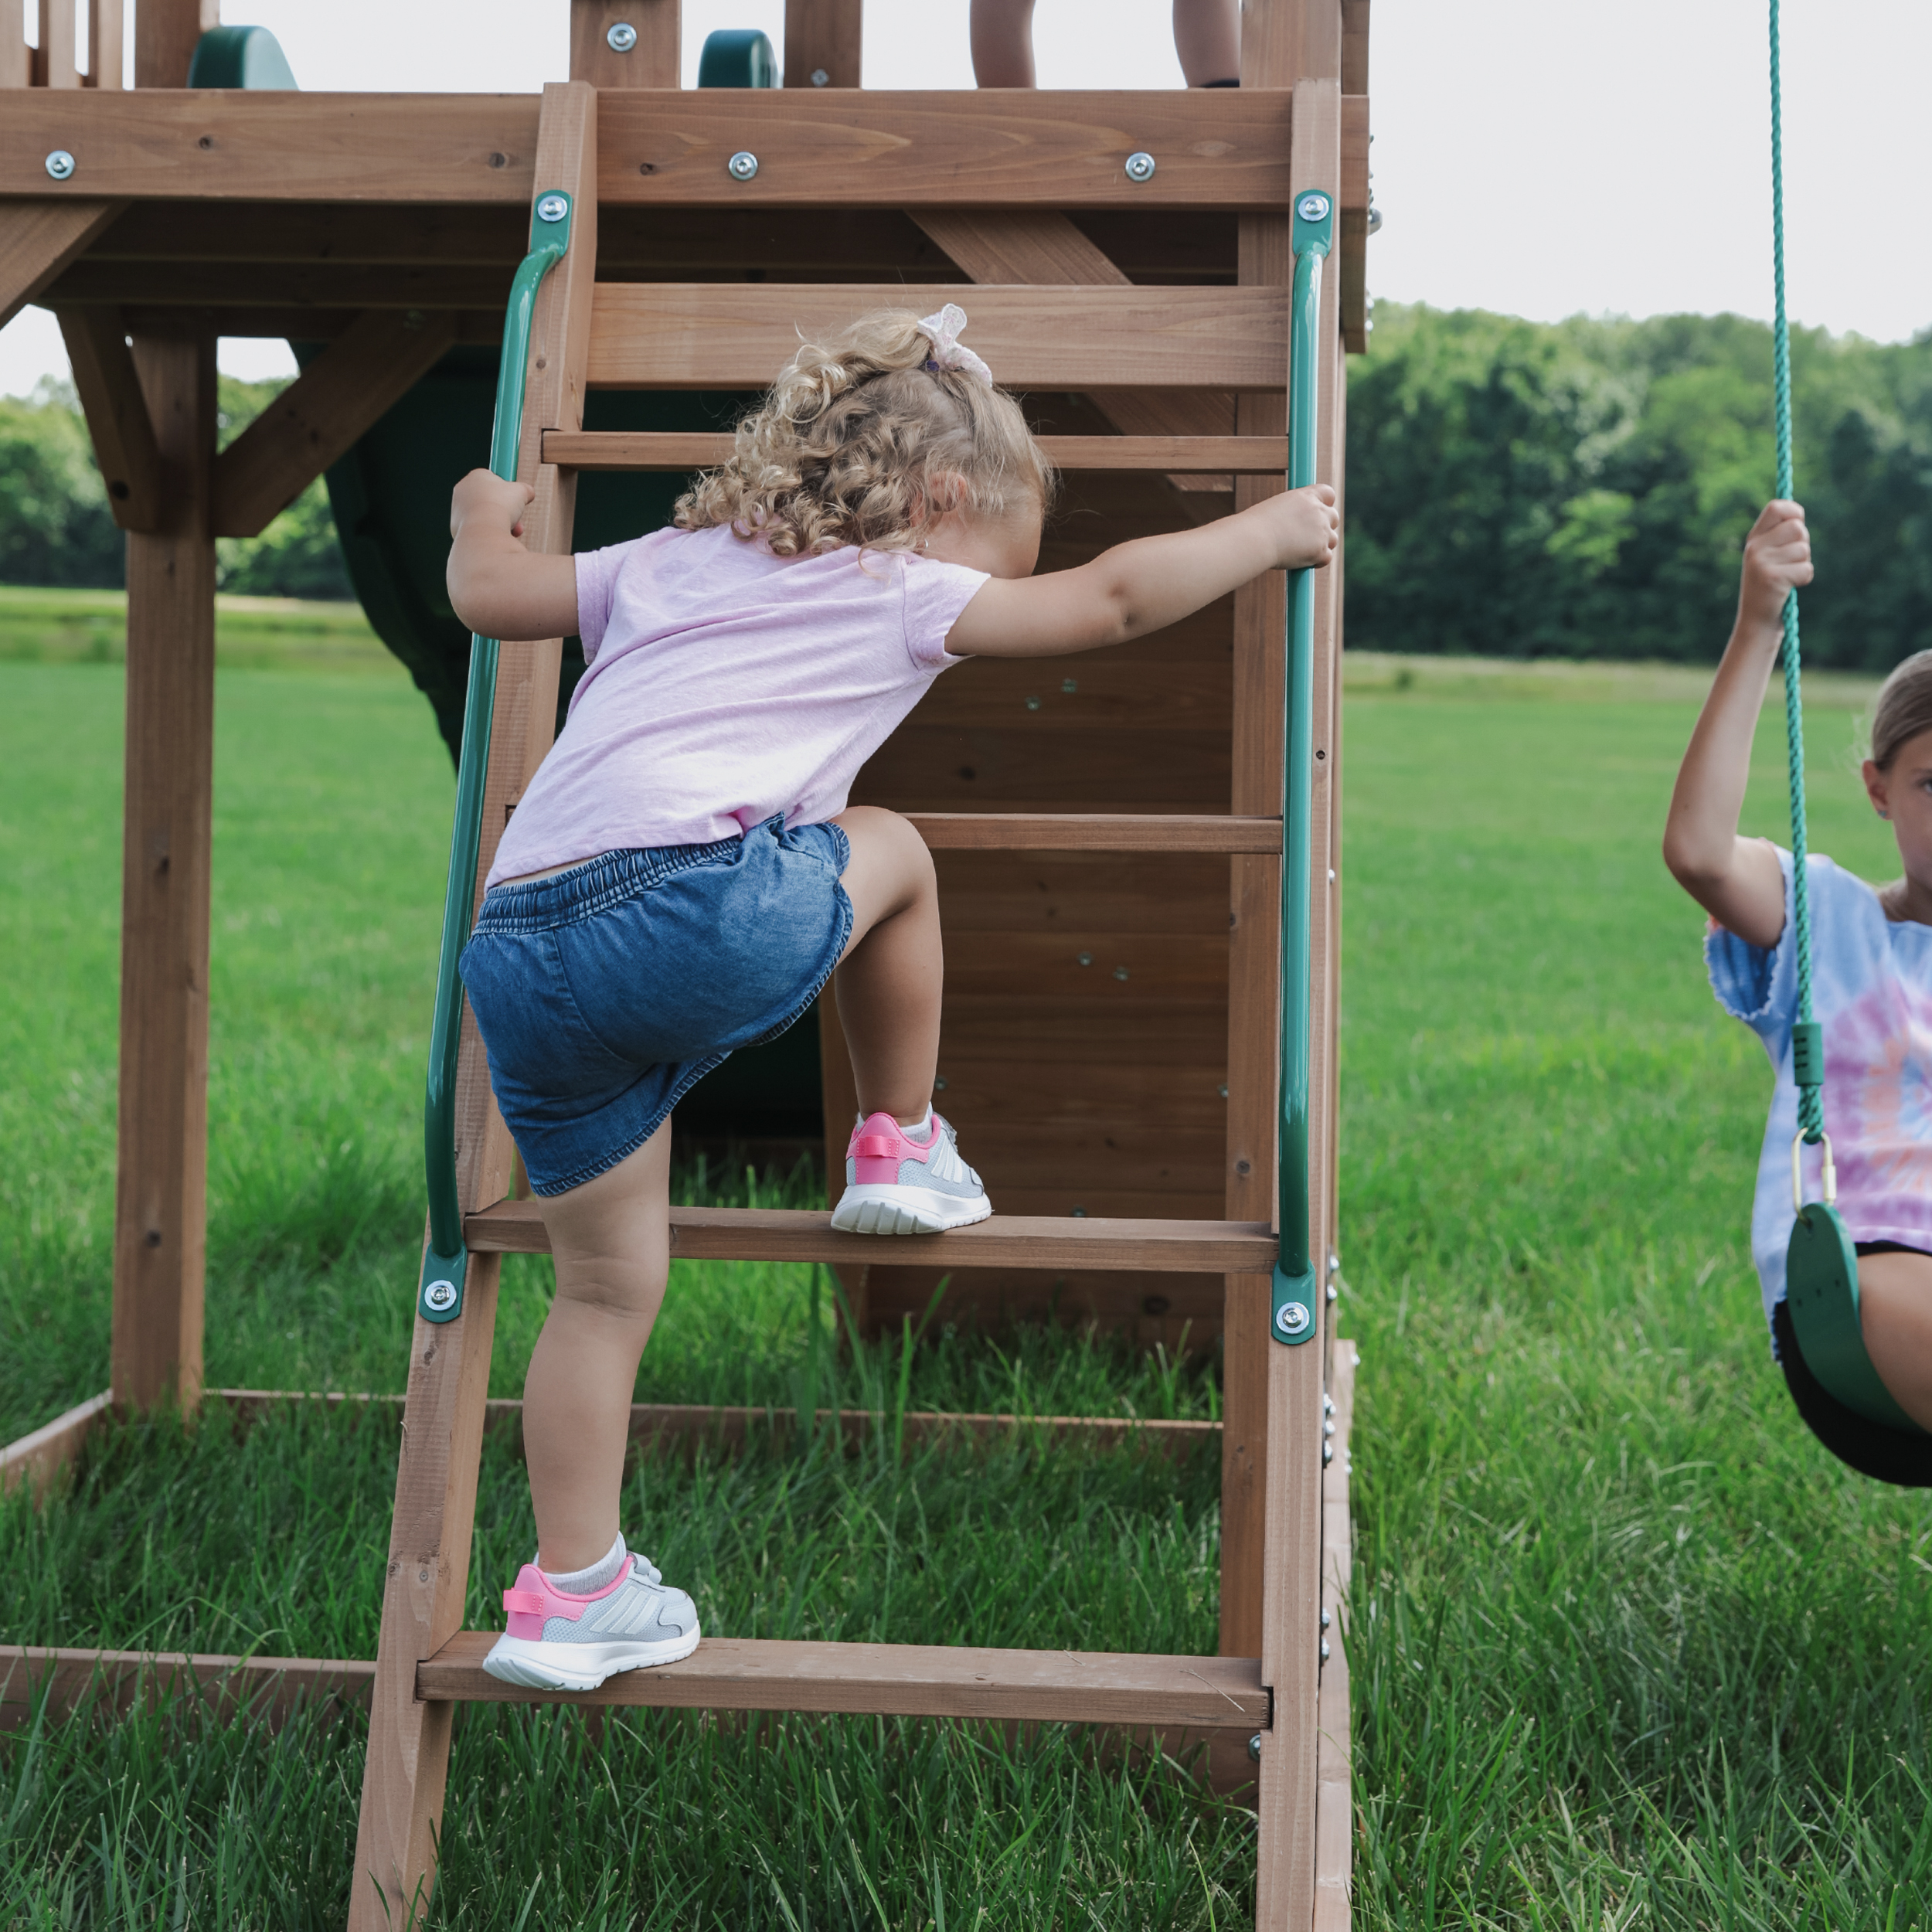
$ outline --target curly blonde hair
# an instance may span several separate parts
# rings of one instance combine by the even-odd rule
[[[1013,397],[964,370],[934,366],[931,340],[910,313],[883,310],[865,315],[827,344],[804,343],[781,373],[762,406],[738,424],[732,457],[678,499],[673,522],[685,530],[728,525],[743,539],[761,538],[777,556],[789,557],[845,546],[909,548],[939,517],[957,508],[998,517],[1026,500],[1049,507],[1057,479]]]

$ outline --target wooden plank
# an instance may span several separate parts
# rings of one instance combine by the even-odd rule
[[[434,1883],[451,1738],[451,1705],[417,1696],[416,1669],[457,1631],[466,1592],[500,1263],[489,1253],[471,1254],[462,1312],[454,1322],[434,1326],[417,1317],[389,1548],[350,1910],[350,1932],[383,1932],[420,1923]],[[585,81],[546,86],[532,177],[543,192],[568,191],[575,199],[570,251],[546,280],[532,322],[520,471],[539,491],[525,518],[526,544],[549,553],[569,549],[573,499],[556,471],[536,464],[539,426],[578,427],[584,322],[594,278],[597,209],[592,183],[598,93]],[[554,641],[502,647],[475,890],[478,899],[511,806],[549,746],[553,729],[559,644]],[[500,1196],[510,1184],[515,1151],[494,1104],[474,1018],[465,1010],[459,1056],[456,1124],[459,1198],[471,1205]]]
[[[1206,814],[1144,815],[1116,814],[913,814],[907,816],[932,849],[1083,851],[1162,853],[1279,853],[1281,833],[1279,818]]]
[[[1286,357],[1286,306],[1266,291],[985,286],[971,292],[971,338],[1003,386],[1017,389],[1067,389],[1108,383],[1216,389],[1267,386],[1279,380]],[[873,308],[930,313],[961,293],[947,284],[600,284],[591,333],[589,380],[597,388],[764,387],[796,351],[800,335],[831,335]]]
[[[1273,474],[1287,469],[1287,450],[1286,437],[1043,435],[1036,439],[1046,457],[1060,470],[1110,472],[1165,471],[1179,464],[1240,474]],[[545,433],[543,460],[587,471],[685,471],[719,465],[730,456],[734,438],[723,433],[614,431],[567,433],[553,430]]]
[[[1338,1342],[1328,1387],[1335,1433],[1328,1440],[1334,1453],[1322,1475],[1321,1601],[1328,1652],[1321,1667],[1318,1712],[1316,1813],[1315,1835],[1315,1932],[1349,1932],[1353,1832],[1350,1691],[1346,1642],[1348,1597],[1352,1579],[1352,1544],[1349,1489],[1349,1447],[1358,1351],[1352,1342]]]
[[[862,83],[862,0],[786,0],[784,36],[784,85],[788,88],[859,88]]]
[[[379,420],[439,359],[454,335],[451,317],[376,311],[365,315],[345,335],[337,338],[219,455],[214,467],[213,523],[216,536],[241,538],[256,536]]]
[[[1366,94],[1369,90],[1369,53],[1370,0],[1340,0],[1342,25],[1340,83],[1345,98],[1351,94]]]
[[[56,90],[79,89],[83,83],[77,60],[77,14],[75,0],[39,0],[39,41],[36,58],[36,85]]]
[[[1268,1707],[1255,1660],[926,1645],[709,1640],[682,1663],[619,1674],[594,1692],[552,1692],[512,1688],[488,1675],[481,1667],[496,1634],[466,1630],[417,1669],[419,1696],[467,1702],[587,1704],[698,1709],[888,1714],[948,1718],[1235,1729],[1266,1726]]]
[[[48,301],[62,305],[103,304],[119,308],[146,305],[201,308],[309,307],[428,311],[488,308],[500,311],[509,295],[515,264],[308,262],[100,258],[90,257],[71,266],[47,291]]]
[[[720,1258],[829,1262],[913,1261],[934,1265],[1220,1272],[1272,1267],[1276,1244],[1265,1225],[1155,1219],[1067,1219],[998,1215],[969,1228],[897,1241],[833,1232],[826,1213],[804,1210],[673,1206],[670,1211],[672,1258]],[[465,1240],[478,1252],[546,1253],[550,1250],[540,1201],[505,1199],[465,1216]]]
[[[86,84],[90,87],[114,91],[123,88],[125,49],[124,0],[89,0],[90,62]]]
[[[22,307],[36,299],[117,218],[125,202],[94,198],[55,199],[43,196],[0,205],[0,327],[12,320]],[[15,103],[31,96],[12,92],[8,96],[10,116]]]
[[[681,83],[681,9],[678,0],[570,0],[570,79],[604,88],[646,87],[675,90]],[[629,27],[637,37],[628,49],[621,50],[610,43],[611,29],[619,25]]]
[[[195,49],[202,33],[219,23],[219,0],[138,0],[135,12],[135,87],[138,90],[185,89]]]
[[[300,1710],[332,1707],[339,1711],[368,1706],[376,1667],[366,1662],[0,1645],[0,1734],[26,1729],[39,1709],[51,1723],[82,1715],[123,1716],[138,1708],[152,1709],[169,1698],[193,1696],[209,1715],[230,1723],[242,1716],[276,1730]]]
[[[1338,264],[1340,322],[1345,351],[1353,355],[1366,352],[1369,339],[1366,263],[1369,190],[1369,103],[1366,94],[1345,93],[1342,99],[1343,201],[1338,212],[1336,258]],[[1366,20],[1368,0],[1360,0],[1359,10],[1362,16],[1363,64],[1366,69]]]
[[[46,1424],[0,1449],[0,1498],[12,1494],[15,1488],[26,1483],[37,1504],[76,1459],[87,1436],[112,1406],[112,1392],[105,1391],[69,1410]]]
[[[142,1409],[171,1400],[192,1410],[200,1389],[206,1197],[209,879],[213,776],[215,549],[209,522],[216,401],[214,342],[136,342],[134,353],[163,468],[162,517],[155,531],[128,533],[121,1018],[111,1385],[116,1403]]]
[[[162,464],[153,425],[120,318],[103,311],[61,308],[56,311],[115,524],[123,529],[154,531],[163,517]]]

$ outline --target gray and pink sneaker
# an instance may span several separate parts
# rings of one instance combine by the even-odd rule
[[[993,1210],[978,1174],[960,1158],[951,1125],[930,1108],[921,1127],[906,1130],[889,1113],[876,1112],[858,1121],[848,1147],[845,1190],[832,1217],[832,1226],[839,1231],[885,1235],[934,1233],[977,1223],[990,1216]]]
[[[590,1690],[616,1672],[677,1662],[692,1654],[700,1641],[699,1622],[689,1594],[663,1584],[660,1572],[643,1556],[628,1552],[617,1577],[604,1588],[583,1596],[556,1590],[534,1562],[522,1566],[515,1587],[503,1592],[509,1627],[484,1662],[485,1671],[505,1682],[531,1688]]]

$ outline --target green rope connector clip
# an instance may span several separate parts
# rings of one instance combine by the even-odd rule
[[[1824,1084],[1825,1063],[1821,1022],[1805,1020],[1794,1024],[1792,1029],[1793,1069],[1794,1083],[1801,1087],[1819,1088]]]

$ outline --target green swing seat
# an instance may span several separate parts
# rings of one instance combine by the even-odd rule
[[[1818,1383],[1842,1406],[1872,1423],[1930,1440],[1890,1396],[1872,1363],[1862,1335],[1855,1247],[1835,1207],[1813,1202],[1799,1210],[1787,1249],[1787,1290],[1794,1334],[1808,1367]]]

